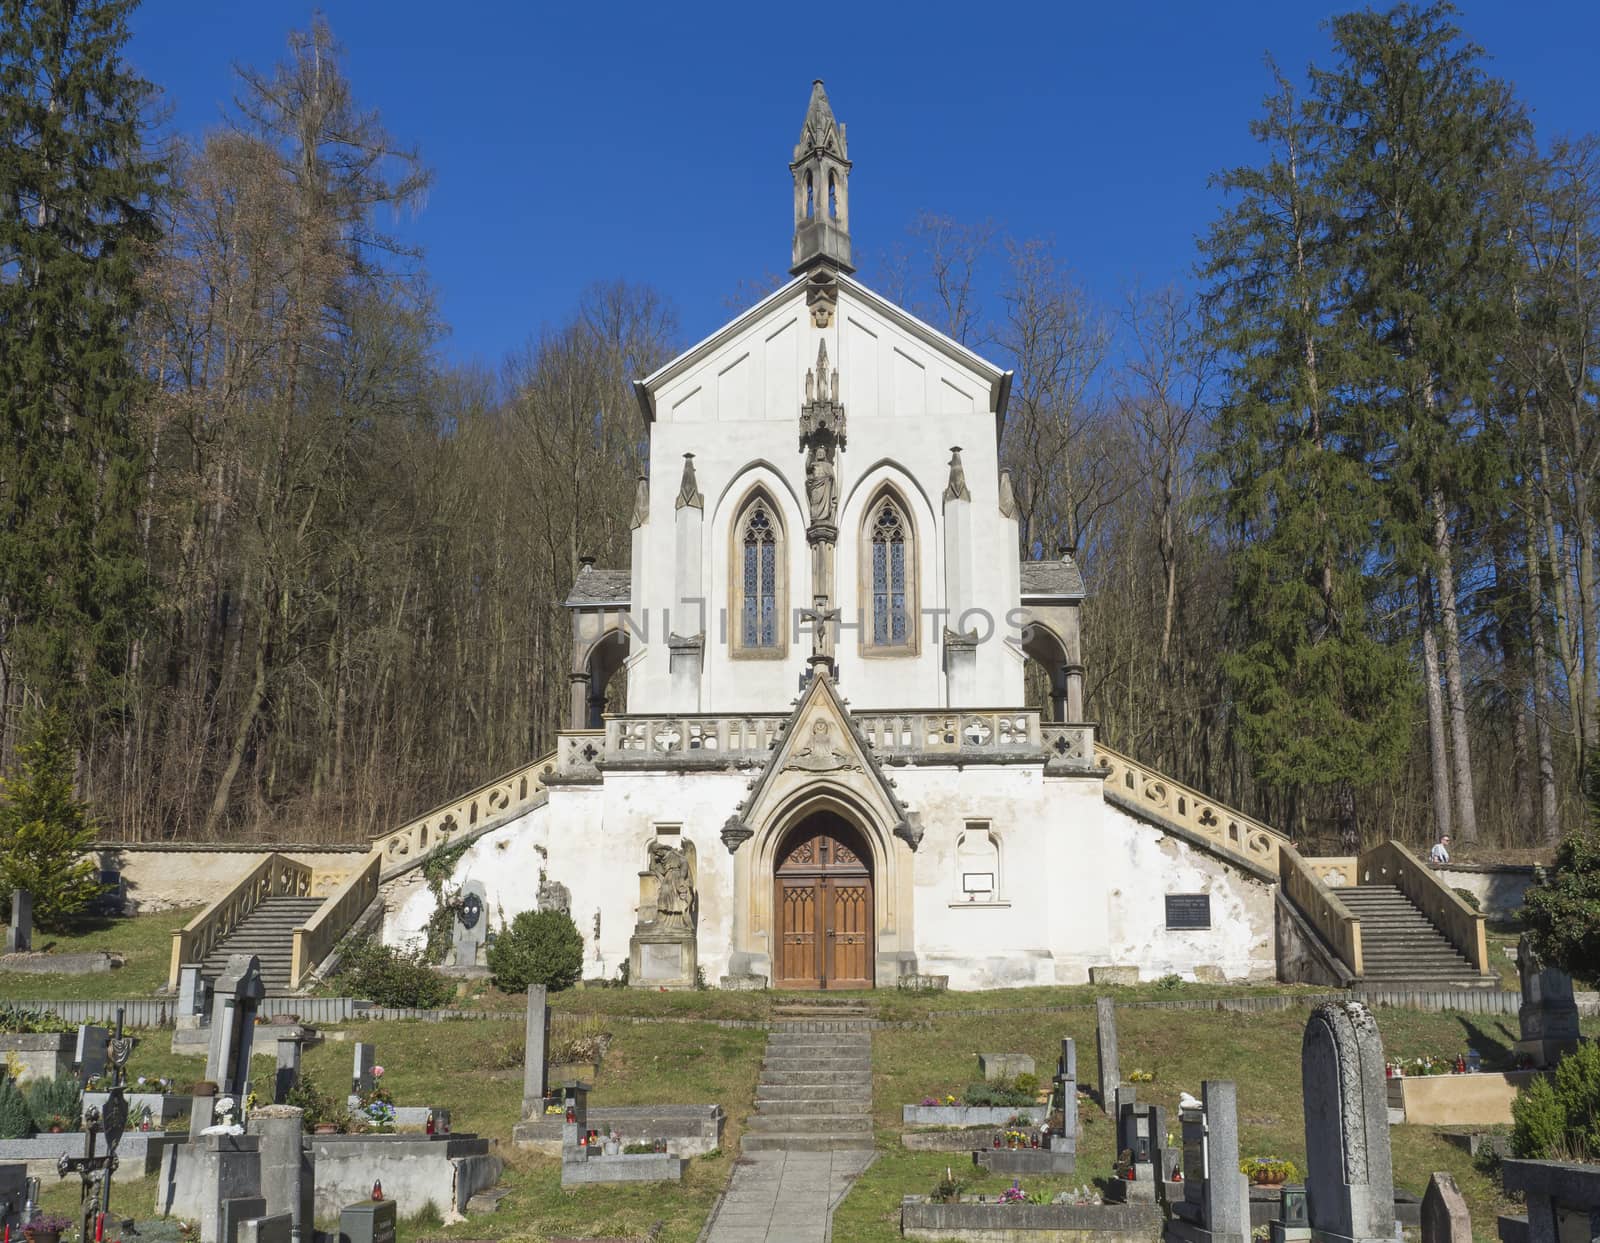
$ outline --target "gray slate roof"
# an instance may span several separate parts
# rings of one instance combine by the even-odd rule
[[[1072,557],[1064,557],[1058,560],[1022,561],[1020,568],[1021,595],[1026,596],[1054,596],[1081,599],[1087,594],[1081,572]]]
[[[565,602],[566,607],[626,604],[630,602],[631,588],[631,573],[626,570],[601,569],[589,566],[580,571]]]

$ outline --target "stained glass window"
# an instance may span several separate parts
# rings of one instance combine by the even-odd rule
[[[907,525],[899,508],[893,500],[886,498],[877,507],[871,529],[872,621],[872,643],[877,646],[905,646],[911,638],[907,580]]]
[[[776,528],[764,499],[757,498],[747,509],[742,529],[742,610],[740,626],[740,646],[749,649],[777,647],[779,615],[777,597],[778,554]]]

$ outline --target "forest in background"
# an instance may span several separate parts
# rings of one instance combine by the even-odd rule
[[[154,92],[121,61],[131,0],[0,3],[0,422],[0,774],[13,762],[33,712],[50,705],[71,721],[79,786],[113,839],[358,841],[551,749],[566,703],[569,634],[561,605],[583,554],[622,568],[647,435],[629,386],[688,342],[666,294],[621,278],[604,281],[494,372],[447,363],[424,260],[378,223],[419,207],[431,179],[424,160],[352,94],[327,24],[292,34],[280,64],[241,71],[234,114],[212,133],[157,138]],[[1451,831],[1458,843],[1503,853],[1544,849],[1582,814],[1579,777],[1600,743],[1596,550],[1600,453],[1600,149],[1591,137],[1543,135],[1441,5],[1334,18],[1325,57],[1302,75],[1267,68],[1255,163],[1217,174],[1227,198],[1188,273],[1101,306],[1072,279],[1072,241],[1013,238],[997,223],[923,214],[889,252],[862,256],[862,279],[1016,374],[1002,448],[1020,503],[1024,556],[1074,550],[1092,590],[1083,626],[1089,713],[1110,745],[1286,830],[1313,850]],[[773,286],[767,277],[730,296],[730,314]]]

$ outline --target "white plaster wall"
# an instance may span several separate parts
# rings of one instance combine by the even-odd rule
[[[942,516],[937,505],[947,480],[950,447],[959,444],[974,505],[975,579],[972,596],[995,620],[997,633],[979,648],[978,678],[993,705],[1021,702],[1023,665],[1003,645],[1007,615],[1016,606],[1014,533],[998,512],[997,441],[987,381],[888,319],[846,288],[829,328],[812,327],[800,288],[657,392],[651,438],[650,516],[641,540],[644,565],[636,571],[635,613],[628,690],[630,711],[665,711],[670,687],[665,632],[695,633],[699,611],[675,599],[673,519],[685,452],[692,452],[699,489],[706,499],[703,557],[709,616],[701,712],[781,710],[793,699],[810,644],[793,634],[792,609],[810,605],[810,564],[805,540],[804,465],[796,436],[806,370],[814,365],[819,340],[826,340],[831,367],[838,368],[848,421],[848,448],[836,458],[840,503],[836,594],[847,621],[865,608],[858,589],[860,525],[873,482],[892,474],[913,510],[918,540],[921,607],[944,609]],[[729,527],[748,485],[760,479],[783,510],[789,553],[789,646],[783,661],[734,661],[728,651]],[[863,660],[853,631],[841,637],[842,687],[855,704],[875,708],[938,708],[946,703],[939,642],[945,619],[924,617],[918,656]],[[985,635],[990,623],[973,615],[967,623]]]

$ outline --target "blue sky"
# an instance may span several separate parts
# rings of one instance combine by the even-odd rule
[[[613,3],[439,3],[435,0],[329,0],[321,7],[342,43],[359,102],[379,111],[397,139],[418,144],[437,181],[423,209],[396,229],[425,248],[452,359],[494,364],[544,326],[561,322],[590,282],[618,277],[658,286],[678,309],[685,341],[715,329],[739,283],[786,269],[792,218],[788,162],[813,77],[822,77],[850,142],[852,235],[865,279],[922,209],[997,224],[1016,235],[1048,237],[1094,296],[1114,305],[1131,282],[1149,286],[1185,278],[1218,199],[1206,181],[1216,170],[1254,157],[1246,127],[1268,86],[1265,52],[1293,72],[1326,55],[1325,17],[1353,6],[1300,2],[965,4],[642,5]],[[284,54],[286,32],[309,24],[312,6],[275,1],[148,0],[134,16],[130,60],[166,93],[174,127],[195,133],[218,123],[235,90],[234,63],[265,67]],[[1460,22],[1530,106],[1543,135],[1600,129],[1593,63],[1600,48],[1600,2],[1543,0],[1539,3],[1464,3]]]

